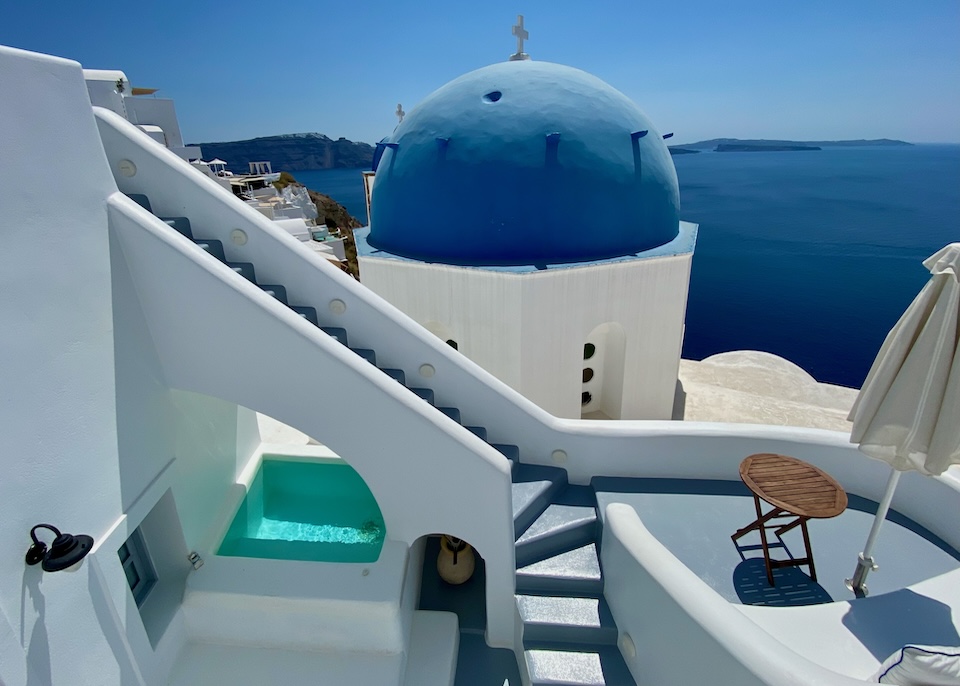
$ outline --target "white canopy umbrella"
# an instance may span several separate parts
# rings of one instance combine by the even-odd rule
[[[216,158],[212,160],[206,163],[206,164],[211,165],[217,165],[224,166],[228,163],[218,158]]]
[[[859,450],[867,455],[891,463],[892,471],[865,546],[852,579],[847,579],[847,586],[859,596],[867,595],[864,579],[877,567],[871,555],[881,524],[885,518],[901,472],[912,469],[926,475],[939,475],[951,465],[960,463],[960,353],[957,348],[960,335],[960,243],[952,243],[923,262],[933,275],[887,336],[871,368],[848,418],[853,421],[850,442],[859,443]]]

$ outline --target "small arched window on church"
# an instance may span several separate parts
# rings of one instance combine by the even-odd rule
[[[583,361],[581,369],[582,387],[581,417],[593,419],[616,419],[620,417],[624,382],[625,336],[622,326],[616,322],[607,322],[597,326],[589,333],[583,346]]]

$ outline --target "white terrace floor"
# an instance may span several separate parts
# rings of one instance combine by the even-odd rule
[[[756,518],[752,496],[740,482],[713,482],[693,480],[613,480],[598,484],[598,502],[601,514],[610,502],[624,502],[634,507],[647,529],[690,569],[728,601],[735,603],[771,605],[798,605],[854,599],[853,594],[844,585],[845,578],[851,577],[873,521],[876,503],[850,494],[848,510],[836,518],[811,520],[808,525],[818,580],[817,584],[809,579],[807,566],[774,569],[776,586],[771,588],[767,582],[758,532],[748,533],[734,544],[730,535]],[[960,552],[945,550],[909,526],[917,526],[901,518],[884,522],[873,554],[881,568],[869,576],[867,583],[871,596],[896,590],[960,567]],[[805,556],[799,526],[782,537],[784,546],[770,548],[773,559]],[[637,492],[614,492],[630,481]],[[764,503],[764,513],[771,508]]]

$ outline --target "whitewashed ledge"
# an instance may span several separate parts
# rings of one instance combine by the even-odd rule
[[[825,429],[849,433],[852,425],[846,418],[859,390],[819,382],[796,364],[770,353],[755,351],[734,351],[711,356],[701,361],[680,360],[679,376],[685,397],[674,418],[689,421],[764,424]]]
[[[846,418],[859,390],[818,382],[799,366],[774,354],[757,351],[733,351],[715,355],[699,361],[681,359],[678,374],[684,395],[673,418],[686,421],[761,424],[832,430],[849,434],[852,424]],[[271,445],[317,445],[318,441],[265,415],[258,414],[258,423],[262,442]]]

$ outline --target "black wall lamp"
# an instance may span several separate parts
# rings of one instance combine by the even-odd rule
[[[33,543],[28,550],[25,557],[26,564],[31,566],[42,562],[42,570],[51,572],[63,570],[77,563],[91,551],[93,543],[93,538],[87,535],[74,535],[61,533],[56,527],[48,524],[38,524],[31,529],[30,534]],[[54,533],[56,537],[48,551],[46,543],[37,538],[37,529],[46,529]]]

